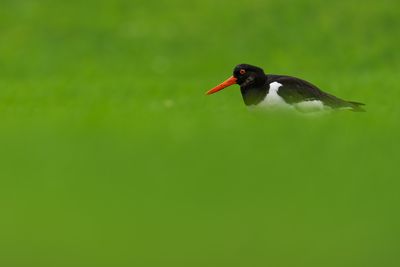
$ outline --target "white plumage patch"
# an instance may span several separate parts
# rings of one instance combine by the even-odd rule
[[[300,111],[306,112],[321,111],[325,110],[326,108],[322,101],[318,100],[308,100],[310,101],[306,101],[300,102],[295,104],[295,107]]]
[[[293,109],[293,106],[290,105],[286,103],[283,99],[283,98],[278,95],[278,90],[283,85],[277,82],[271,82],[269,86],[269,91],[268,93],[264,99],[260,104],[262,106],[270,108],[288,108]]]
[[[269,91],[265,98],[260,104],[261,107],[276,109],[286,109],[297,110],[303,112],[310,112],[323,111],[327,109],[323,102],[319,100],[313,100],[303,101],[292,105],[285,102],[283,98],[278,95],[279,88],[283,85],[277,82],[272,82],[269,86]]]

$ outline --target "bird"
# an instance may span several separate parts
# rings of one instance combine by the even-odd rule
[[[247,64],[239,64],[234,68],[232,76],[222,83],[206,92],[206,95],[213,94],[229,86],[236,84],[240,86],[241,95],[246,106],[252,107],[279,108],[284,108],[291,109],[302,112],[308,112],[345,109],[357,112],[366,111],[362,108],[365,104],[353,101],[347,101],[323,91],[311,83],[299,78],[283,75],[265,74],[263,69],[259,67]]]

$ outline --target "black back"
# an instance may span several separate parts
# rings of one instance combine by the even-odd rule
[[[250,86],[246,87],[241,87],[241,91],[243,99],[246,105],[256,105],[263,101],[269,91],[269,87],[270,83],[277,82],[283,85],[278,89],[278,94],[287,104],[294,104],[305,101],[318,100],[323,102],[323,104],[332,108],[340,108],[347,107],[351,108],[355,111],[364,111],[360,106],[365,104],[350,101],[346,101],[325,92],[324,92],[314,85],[304,80],[298,78],[282,75],[266,75],[266,80],[264,85],[255,87]]]

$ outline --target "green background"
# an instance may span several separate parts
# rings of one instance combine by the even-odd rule
[[[341,266],[400,266],[399,167],[399,139],[400,3],[395,0],[300,1],[222,0],[183,1],[29,0],[0,0],[0,266]],[[278,113],[250,112],[244,107],[237,85],[207,98],[203,93],[230,76],[234,65],[248,63],[263,67],[267,73],[286,74],[301,77],[342,98],[366,103],[367,113],[340,112],[321,117],[309,117]]]

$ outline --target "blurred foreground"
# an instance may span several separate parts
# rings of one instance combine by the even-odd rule
[[[399,5],[397,1],[351,1],[332,3],[309,1],[285,1],[276,3],[253,0],[242,3],[203,1],[196,2],[165,1],[11,1],[3,0],[0,4],[0,208],[0,266],[342,266],[399,266],[400,220],[397,210],[399,203],[399,107],[393,103],[399,98],[398,82],[399,62]],[[259,65],[271,72],[299,76],[315,83],[325,90],[345,98],[367,103],[365,114],[344,112],[313,118],[274,113],[249,112],[243,105],[237,86],[208,98],[203,93],[229,75],[233,66],[243,62]]]

